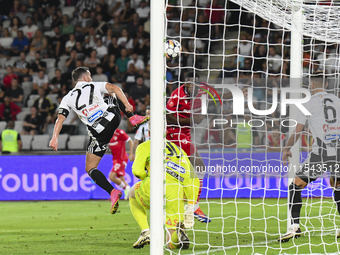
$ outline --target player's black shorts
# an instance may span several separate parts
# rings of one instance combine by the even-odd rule
[[[300,178],[307,183],[313,182],[314,181],[325,173],[330,173],[330,177],[334,179],[340,179],[340,154],[333,156],[328,156],[324,154],[317,155],[311,152],[308,157],[302,165],[296,174]]]
[[[110,112],[114,114],[114,118],[110,121],[109,121],[104,117],[105,113],[104,113],[103,117],[99,118],[96,122],[104,127],[103,131],[99,133],[93,128],[91,126],[87,126],[88,130],[90,133],[90,140],[87,146],[87,152],[88,152],[97,156],[102,157],[105,153],[107,149],[108,144],[110,141],[115,131],[118,127],[120,123],[121,119],[120,110],[118,106],[113,106],[115,107],[109,107],[106,112]]]

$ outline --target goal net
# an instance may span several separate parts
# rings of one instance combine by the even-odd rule
[[[330,253],[339,254],[340,250],[335,233],[340,222],[327,173],[308,185],[302,192],[302,206],[300,218],[301,238],[293,239],[286,243],[278,242],[278,238],[287,232],[290,221],[288,205],[288,187],[299,165],[303,163],[311,149],[313,139],[307,123],[289,165],[284,167],[281,159],[283,150],[296,123],[296,109],[284,105],[282,94],[286,93],[288,98],[291,87],[309,90],[310,76],[321,74],[328,82],[327,92],[338,95],[339,91],[339,81],[340,5],[337,1],[267,0],[233,0],[229,1],[209,0],[166,0],[166,38],[178,40],[182,46],[182,52],[179,58],[174,60],[166,59],[166,97],[168,101],[173,92],[185,83],[185,75],[191,71],[200,76],[198,86],[208,85],[208,92],[199,99],[202,103],[202,109],[192,105],[192,112],[204,116],[201,122],[195,120],[192,113],[191,140],[200,154],[191,149],[192,157],[203,159],[204,166],[194,165],[203,181],[202,191],[199,201],[200,208],[211,219],[211,223],[201,223],[196,220],[193,229],[187,231],[190,239],[189,250],[166,250],[171,253],[220,254],[291,254]],[[297,42],[291,31],[299,32],[301,40]],[[292,59],[300,54],[302,58],[292,64]],[[216,96],[209,88],[213,88],[221,99],[221,104]],[[194,94],[191,101],[197,99]],[[293,77],[292,73],[299,75]]]

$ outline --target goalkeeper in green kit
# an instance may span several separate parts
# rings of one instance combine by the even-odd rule
[[[197,200],[198,193],[200,184],[198,179],[194,177],[194,170],[186,153],[171,141],[166,141],[166,161],[165,165],[166,193],[166,218],[165,223],[167,231],[166,238],[167,247],[171,249],[178,248],[189,249],[189,240],[185,228],[192,228],[194,224],[194,206]],[[150,233],[147,218],[147,210],[150,209],[150,140],[141,144],[137,147],[135,160],[132,169],[134,175],[138,178],[142,180],[134,185],[131,189],[129,199],[131,212],[141,229],[141,234],[138,240],[133,245],[134,248],[143,248],[144,245],[150,243]],[[187,201],[187,206],[184,205],[184,196]]]

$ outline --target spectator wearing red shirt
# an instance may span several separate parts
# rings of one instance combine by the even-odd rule
[[[15,104],[16,103],[10,101],[10,97],[7,95],[5,95],[4,100],[5,101],[1,104],[0,105],[0,121],[4,121],[8,122],[10,120],[16,121],[16,116],[20,111],[21,113],[21,108]]]
[[[7,74],[4,76],[3,81],[3,85],[7,88],[5,89],[9,89],[11,87],[12,79],[14,78],[18,79],[18,76],[17,75],[13,73],[13,69],[12,66],[7,66],[7,70],[6,68]]]
[[[279,128],[277,127],[273,127],[271,132],[267,137],[267,150],[270,151],[275,152],[280,152],[282,149],[284,145],[285,139],[286,138],[284,134],[280,133]]]
[[[206,7],[205,14],[207,18],[207,20],[211,23],[214,28],[214,33],[215,31],[214,38],[218,38],[219,32],[219,26],[224,24],[224,19],[225,11],[223,7],[218,4],[218,0],[213,0],[211,6],[208,2],[208,4]]]
[[[109,176],[110,180],[123,189],[125,194],[124,199],[127,200],[130,189],[130,187],[126,181],[124,175],[125,177],[125,169],[127,165],[128,160],[133,161],[133,155],[132,151],[133,147],[133,143],[130,137],[126,133],[126,132],[120,129],[116,129],[109,143],[109,146],[112,154],[113,166],[110,172]],[[129,155],[127,155],[125,145],[127,143],[129,143],[130,150]]]

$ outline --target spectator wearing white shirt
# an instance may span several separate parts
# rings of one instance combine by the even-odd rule
[[[38,73],[33,75],[33,87],[32,94],[38,94],[38,88],[41,87],[45,90],[45,92],[47,91],[48,87],[49,80],[48,77],[43,70],[40,70]]]
[[[10,34],[8,28],[4,28],[3,31],[3,35],[0,39],[0,56],[3,57],[10,55],[10,51],[13,41],[13,39]]]
[[[140,2],[140,6],[136,9],[136,13],[138,14],[141,24],[143,24],[148,20],[149,12],[150,14],[150,9],[145,0],[143,0]]]
[[[89,29],[92,25],[93,21],[91,19],[89,15],[89,11],[86,9],[84,9],[81,14],[78,21],[77,20],[75,28],[76,32],[77,40],[82,40],[85,36]]]
[[[239,45],[239,49],[240,55],[241,55],[246,57],[251,56],[252,43],[251,42],[247,40],[247,35],[249,34],[245,33],[241,35],[241,39]]]
[[[336,55],[332,53],[331,48],[330,46],[326,46],[326,50],[323,49],[321,53],[317,56],[317,59],[319,62],[320,67],[318,68],[324,72],[328,74],[333,73],[337,69],[336,64],[337,66]]]
[[[124,7],[124,5],[122,0],[108,0],[106,1],[109,6],[110,12],[109,12],[111,16],[116,17],[114,16],[119,16]]]
[[[69,34],[69,39],[66,43],[65,46],[65,51],[68,55],[69,54],[75,45],[76,44],[75,35],[73,34]]]
[[[133,53],[131,57],[133,58],[128,62],[127,67],[128,68],[132,63],[135,67],[135,71],[139,73],[140,75],[144,75],[143,74],[145,67],[144,63],[140,58],[139,60],[138,55],[137,53]]]
[[[27,6],[28,5],[24,4],[22,5],[21,6],[21,10],[22,11],[18,12],[16,16],[20,19],[21,23],[25,23],[25,22],[27,19],[27,17],[31,17],[31,15],[27,10]]]
[[[76,5],[76,11],[77,9],[78,13],[82,13],[84,9],[90,10],[90,11],[94,9],[95,9],[95,7],[96,1],[94,0],[79,0]]]
[[[89,30],[89,34],[85,37],[84,44],[85,42],[85,47],[86,49],[95,47],[96,46],[96,42],[99,37],[100,39],[100,35],[96,35],[95,32],[95,28],[93,27],[92,26]]]
[[[123,29],[121,33],[121,37],[118,38],[117,44],[122,47],[127,49],[128,51],[128,55],[130,55],[130,52],[133,48],[134,47],[133,42],[133,38],[130,38],[129,34],[127,30],[128,29]]]
[[[103,74],[103,67],[99,65],[98,65],[96,69],[96,74],[92,76],[92,80],[96,82],[108,82],[108,78],[107,75]]]
[[[268,71],[271,73],[277,73],[279,72],[283,61],[282,56],[278,55],[276,52],[275,47],[271,46],[269,49],[268,66]]]
[[[33,17],[29,16],[26,19],[26,25],[22,27],[22,30],[24,34],[29,40],[34,37],[35,33],[38,30],[38,26],[34,25],[33,22],[32,18]]]
[[[101,38],[98,38],[96,44],[97,45],[93,48],[97,51],[97,55],[99,59],[105,61],[108,53],[108,49],[107,48],[103,43]]]

